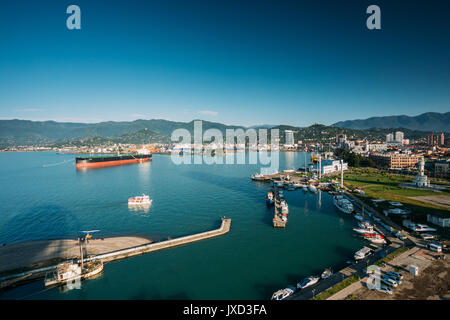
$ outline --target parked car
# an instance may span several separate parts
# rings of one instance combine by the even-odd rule
[[[398,285],[401,285],[402,281],[402,280],[391,274],[387,274],[386,276],[391,279],[395,281]]]
[[[389,288],[385,286],[381,286],[381,287],[376,289],[377,291],[387,294],[393,294],[393,291]]]
[[[401,273],[392,271],[390,271],[385,273],[389,276],[391,276],[391,275],[397,279],[401,280],[402,278],[403,280],[403,275]]]
[[[402,240],[406,240],[407,238],[404,234],[400,232],[396,232],[395,235],[398,239]]]
[[[440,253],[441,251],[442,253],[442,245],[439,243],[434,242],[430,242],[426,245],[429,250]]]
[[[381,278],[381,282],[382,282],[388,285],[389,286],[394,287],[394,288],[398,286],[398,283],[394,280],[386,276],[384,276]]]

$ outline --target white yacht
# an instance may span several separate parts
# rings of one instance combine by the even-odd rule
[[[294,287],[287,287],[289,288],[282,289],[275,292],[272,296],[271,300],[283,300],[292,295],[296,290],[296,288]]]
[[[318,191],[316,187],[314,185],[310,184],[309,186],[308,184],[308,188],[310,192],[316,193]]]
[[[333,201],[334,205],[341,211],[345,213],[352,213],[354,210],[353,204],[347,199],[344,196],[340,195],[336,195],[335,197],[334,195]]]
[[[152,199],[147,195],[143,194],[142,196],[136,196],[128,199],[128,205],[151,205],[152,203]]]
[[[317,283],[320,279],[319,277],[311,276],[304,279],[300,282],[297,284],[297,288],[300,289],[304,289]]]
[[[323,279],[326,279],[330,277],[332,277],[330,276],[334,273],[333,272],[331,268],[326,268],[328,269],[325,269],[321,275],[322,280]]]
[[[355,260],[358,260],[363,259],[368,256],[372,253],[372,249],[371,249],[367,247],[363,247],[363,248],[356,252],[354,256]]]

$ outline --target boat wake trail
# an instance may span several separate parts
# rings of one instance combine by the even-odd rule
[[[41,166],[43,167],[51,167],[59,165],[61,165],[70,161],[72,160],[70,159],[68,159],[62,162],[51,164],[45,164]]]

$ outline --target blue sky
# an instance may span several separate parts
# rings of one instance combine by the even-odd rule
[[[450,6],[447,1],[333,1],[201,0],[130,1],[70,0],[39,1],[3,0],[0,6],[0,119],[52,120],[77,122],[122,121],[157,118],[179,121],[201,119],[239,125],[268,124],[287,124],[305,126],[316,122],[330,124],[342,120],[401,114],[414,115],[429,111],[445,112],[450,110]],[[366,9],[372,3],[381,7],[382,30],[369,31],[366,27]],[[66,25],[66,8],[72,4],[80,5],[82,18],[81,30],[67,30]]]

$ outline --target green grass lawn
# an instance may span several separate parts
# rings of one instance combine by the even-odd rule
[[[364,169],[352,168],[351,172],[345,173],[344,176],[344,183],[348,189],[360,188],[365,192],[365,196],[376,199],[380,198],[391,201],[396,201],[409,204],[414,206],[438,210],[440,213],[449,211],[449,209],[444,207],[439,206],[419,201],[409,197],[440,195],[444,194],[450,196],[450,183],[446,183],[447,187],[443,192],[436,192],[428,190],[419,190],[400,187],[399,184],[413,181],[413,177],[386,173],[373,169]]]
[[[353,283],[358,281],[360,280],[359,276],[355,275],[352,276],[342,281],[329,289],[318,295],[313,298],[313,300],[325,300],[336,293],[347,287]]]

